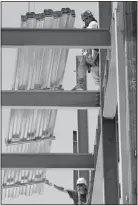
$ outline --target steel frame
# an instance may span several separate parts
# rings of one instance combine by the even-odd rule
[[[82,110],[78,109],[80,110],[77,110],[77,114],[78,130],[78,153],[89,153],[89,145],[88,128],[88,113],[87,109]],[[88,183],[89,181],[89,171],[87,170],[85,171],[79,171],[79,177],[84,177]],[[78,73],[79,61],[79,57],[81,60],[81,56],[76,56],[76,82],[77,84]],[[85,80],[84,87],[86,91],[87,88],[87,76],[85,76]]]
[[[13,47],[22,46],[38,46],[78,48],[84,47],[87,48],[99,48],[104,49],[111,48],[111,44],[110,33],[108,29],[88,30],[79,29],[55,30],[28,29],[2,28],[2,46],[15,46]],[[54,106],[63,107],[71,107],[82,108],[86,107],[88,108],[100,106],[96,99],[97,95],[97,92],[78,92],[54,91],[50,92],[44,91],[33,91],[29,92],[19,91],[2,91],[2,106],[18,106],[22,107],[26,106],[45,107],[56,107]],[[117,87],[118,110],[119,124],[119,128],[120,160],[122,175],[121,187],[122,203],[127,205],[129,192],[128,175],[123,173],[128,172],[128,152],[126,152],[127,145],[126,136],[126,104],[125,100],[126,96],[125,91],[125,70],[124,47],[124,42],[123,35],[118,27],[118,12],[116,9],[115,16],[115,35],[116,55]],[[94,169],[94,156],[90,154],[31,154],[33,155],[27,154],[2,154],[2,168],[11,168],[16,167],[25,168],[40,167],[51,168]],[[115,135],[112,139],[108,136],[107,128],[111,121],[112,120],[103,119],[102,116],[103,106],[101,109],[101,130],[103,142],[104,176],[104,198],[105,202],[112,202],[110,193],[116,192],[114,201],[118,199],[117,192],[117,177],[117,165],[111,163],[111,157],[116,160],[115,155],[109,157],[112,151],[108,145],[106,148],[106,146],[109,141],[113,140],[114,144],[112,143],[113,148],[115,153]],[[111,21],[106,22],[102,16],[106,12],[102,12],[107,4],[106,10],[111,9],[111,2],[99,2],[100,24],[105,28],[109,28]],[[102,70],[105,65],[106,50],[101,50],[100,54],[101,56],[101,78],[105,72]],[[104,96],[101,95],[101,107],[104,103]],[[103,89],[103,78],[101,84],[101,93]],[[111,177],[111,181],[108,185],[108,177]],[[112,173],[108,172],[107,168],[112,169]],[[108,18],[109,14],[107,12],[106,17]],[[72,34],[75,38],[70,38]],[[115,176],[113,173],[115,170]],[[115,183],[113,187],[113,183]]]
[[[82,29],[33,29],[13,28],[2,28],[2,46],[6,47],[29,46],[40,46],[57,47],[80,48],[85,47],[90,48],[94,47],[95,48],[106,48],[111,46],[110,34],[109,30],[105,29],[88,29],[90,30]]]
[[[125,55],[124,50],[125,52],[124,43],[124,37],[122,32],[123,26],[122,22],[123,20],[123,3],[120,2],[119,6],[115,11],[115,41],[116,49],[115,47],[116,53],[116,63],[117,83],[117,91],[118,111],[118,119],[119,139],[119,147],[120,161],[121,175],[120,179],[121,181],[120,185],[121,191],[121,203],[124,204],[128,204],[129,202],[129,191],[128,176],[129,170],[128,166],[129,162],[128,163],[129,157],[128,145],[127,136],[127,128],[126,117],[127,119],[126,110],[126,82],[125,75],[126,77],[125,70]],[[120,26],[121,23],[121,28]]]
[[[23,108],[24,107],[37,107],[35,108],[42,107],[68,107],[81,108],[85,108],[98,107],[99,105],[98,99],[99,93],[100,92],[94,91],[87,92],[85,91],[59,91],[43,91],[39,90],[41,91],[2,91],[2,106],[17,107]]]
[[[60,153],[56,153],[36,154],[13,154],[9,153],[11,154],[2,154],[2,168],[53,168],[72,169],[92,169],[94,168],[93,163],[93,155],[91,154],[82,154]]]
[[[78,144],[77,135],[77,131],[73,131],[73,153],[78,153]],[[79,171],[77,170],[73,170],[73,185],[74,191],[76,189],[76,185],[78,177],[79,177]]]
[[[107,50],[100,49],[100,67],[101,85],[100,90],[101,88],[100,99],[100,105],[101,103],[100,115],[101,133],[100,137],[102,137],[103,160],[103,174],[104,178],[103,182],[101,181],[100,183],[103,183],[103,203],[106,204],[118,204],[119,199],[118,194],[118,181],[117,174],[118,172],[117,167],[116,152],[117,154],[116,145],[116,138],[115,133],[113,137],[115,124],[114,120],[110,119],[103,118],[104,98],[104,90],[103,83],[105,67],[106,62]],[[112,15],[112,2],[99,2],[99,18],[100,28],[110,28]],[[98,164],[100,165],[96,164],[101,161],[95,159],[96,163],[95,168],[96,166],[96,171],[98,171],[97,169],[102,165]],[[97,146],[95,146],[95,153],[97,157],[94,158],[98,158],[99,148],[97,151]],[[95,184],[94,182],[93,193],[95,192]],[[105,14],[104,10],[108,10],[108,13]],[[114,153],[112,153],[112,149],[114,149]]]

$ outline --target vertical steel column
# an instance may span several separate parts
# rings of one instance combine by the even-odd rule
[[[104,73],[106,62],[107,50],[100,50],[100,62],[101,90],[101,127],[103,146],[103,165],[104,183],[104,187],[103,185],[104,191],[104,203],[107,204],[118,204],[119,202],[118,181],[118,170],[117,151],[117,143],[115,129],[115,120],[113,119],[107,119],[102,117],[103,113],[104,99],[104,88],[103,81]],[[100,28],[107,28],[109,29],[111,25],[112,13],[112,2],[99,2],[99,20]],[[107,13],[105,15],[105,11],[106,9]]]
[[[89,149],[88,148],[88,125],[87,114],[87,110],[78,110],[78,149],[79,153],[88,153]],[[88,170],[86,171],[79,171],[79,177],[84,177],[87,181],[88,184],[89,182],[89,172]]]
[[[89,147],[88,136],[88,119],[86,118],[88,118],[87,114],[88,116],[87,110],[79,110],[77,111],[78,125],[78,152],[81,153],[88,153],[89,150],[88,145]],[[87,181],[88,184],[89,182],[89,172],[88,170],[86,171],[79,171],[79,177],[84,177]],[[77,81],[78,74],[79,60],[81,57],[82,56],[77,56],[76,59],[76,79]],[[85,91],[87,88],[87,79],[85,75]]]
[[[137,79],[136,75],[137,69],[136,61],[137,49],[137,2],[133,1],[131,2],[124,2],[123,7],[124,25],[125,45],[125,51],[126,71],[126,96],[127,122],[128,136],[127,134],[128,139],[129,149],[129,178],[128,176],[129,182],[129,203],[132,204],[137,204],[137,170],[136,166],[137,162],[136,161],[137,157],[136,155],[137,139],[136,126],[137,128],[136,121],[136,112],[137,108],[136,104],[137,104],[136,100],[137,96],[136,83]]]
[[[93,188],[94,184],[95,170],[92,170],[90,173],[90,181],[88,193],[88,203],[86,204],[91,204],[92,198]]]
[[[99,61],[99,65],[100,81],[100,100],[101,106],[99,114],[100,118],[100,122],[101,130],[100,128],[102,140],[102,143],[104,139],[103,138],[103,117],[102,119],[103,114],[104,100],[104,91],[103,84],[104,74],[106,59],[107,54],[107,50],[105,49],[100,49]],[[112,8],[112,2],[101,2],[103,1],[99,2],[99,28],[107,28],[109,29],[111,24]],[[103,202],[105,205],[105,192],[104,194],[103,198]],[[106,183],[104,179],[103,180],[103,186]],[[103,173],[104,171],[104,166],[103,168]],[[103,160],[105,160],[104,157]],[[105,190],[103,191],[104,193],[105,191]],[[105,12],[106,9],[106,14]],[[104,148],[103,151],[104,153]]]
[[[119,2],[118,10],[117,8],[115,11],[115,43],[116,49],[115,47],[116,53],[116,63],[117,83],[117,90],[118,110],[118,120],[119,140],[119,144],[120,164],[121,174],[120,178],[121,184],[120,182],[121,194],[121,199],[120,203],[125,204],[129,204],[129,186],[130,186],[128,182],[129,164],[129,146],[128,142],[127,137],[129,133],[127,133],[127,125],[126,120],[127,116],[126,109],[126,82],[125,75],[126,77],[125,58],[125,48],[123,32],[124,28],[123,4],[123,2]]]
[[[118,181],[118,166],[117,147],[116,130],[115,123],[115,119],[109,119],[103,118],[103,158],[104,174],[104,178],[105,184],[104,182],[105,200],[105,204],[119,204],[119,200]]]
[[[77,139],[77,131],[73,131],[73,153],[77,153],[78,152],[77,147],[77,142],[78,144]],[[74,170],[73,173],[73,178],[74,190],[76,190],[76,184],[78,177],[78,170]]]

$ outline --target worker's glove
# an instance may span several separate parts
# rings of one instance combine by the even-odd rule
[[[92,53],[91,49],[83,49],[82,51],[82,55],[85,57],[91,56],[92,54]]]
[[[87,51],[86,51],[82,53],[83,57],[87,57],[88,53]]]
[[[53,184],[49,182],[50,181],[46,179],[45,182],[47,185],[52,186]]]

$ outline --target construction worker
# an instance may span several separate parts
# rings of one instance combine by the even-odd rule
[[[88,189],[86,180],[83,178],[79,178],[77,181],[77,191],[73,190],[66,189],[62,187],[60,187],[56,185],[49,182],[49,180],[45,180],[47,181],[45,183],[50,186],[56,188],[56,189],[65,193],[68,193],[70,197],[71,198],[72,198],[75,204],[87,204],[87,201]]]
[[[87,71],[92,73],[94,79],[95,79],[97,84],[99,84],[99,49],[83,49],[82,52],[82,56],[79,65],[78,70],[77,85],[71,90],[84,90],[84,84],[86,73]],[[97,29],[98,28],[98,24],[97,21],[94,17],[91,11],[88,10],[81,14],[81,18],[84,23],[85,24],[83,28],[93,29]]]

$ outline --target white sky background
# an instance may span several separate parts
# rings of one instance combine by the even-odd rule
[[[77,130],[77,114],[76,110],[67,109],[65,110],[59,110],[56,123],[54,134],[56,136],[56,140],[52,142],[52,147],[51,152],[61,153],[64,152],[73,153],[73,130]],[[59,10],[64,7],[68,7],[75,10],[76,14],[75,27],[80,29],[83,25],[83,22],[81,20],[80,15],[84,10],[88,9],[92,11],[97,20],[98,18],[98,2],[35,2],[35,13],[43,12],[44,9],[48,9]],[[65,194],[45,185],[45,190],[44,195],[35,195],[31,197],[23,196],[16,199],[8,199],[3,201],[3,203],[17,204],[22,202],[23,203],[30,203],[37,204],[35,203],[52,204],[72,204],[72,201],[67,194]],[[2,27],[20,27],[20,16],[28,11],[28,2],[3,2],[2,5]],[[6,48],[2,50],[2,89],[7,90],[11,89],[16,60],[16,55],[17,49],[12,49]],[[75,49],[71,49],[69,53],[65,74],[63,84],[64,90],[71,90],[75,86],[76,82],[76,73],[72,71],[76,70],[76,55],[80,55],[80,50]],[[55,170],[49,170],[47,174],[49,180],[58,185],[68,188],[73,189],[73,170]],[[90,152],[93,152],[93,148],[94,142],[97,123],[97,119],[98,109],[95,108],[88,111],[89,119],[89,134]],[[7,134],[10,109],[3,109],[2,124],[2,131],[3,139]],[[90,74],[88,74],[88,90],[98,90]],[[4,139],[2,144],[4,145]]]

